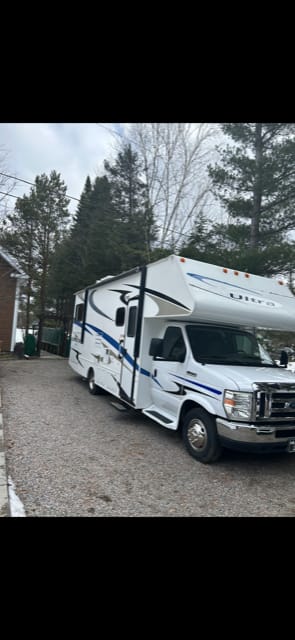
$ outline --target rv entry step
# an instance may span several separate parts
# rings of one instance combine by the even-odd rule
[[[114,401],[113,400],[110,404],[116,409],[119,411],[125,411],[129,410],[129,408],[122,404],[118,402]]]

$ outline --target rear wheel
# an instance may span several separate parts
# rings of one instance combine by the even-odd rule
[[[106,395],[108,392],[103,388],[95,384],[95,377],[94,370],[92,369],[91,368],[88,374],[87,382],[89,391],[92,395]]]
[[[182,435],[185,445],[189,453],[196,459],[203,463],[210,463],[215,461],[221,456],[222,450],[218,437],[215,421],[212,416],[202,409],[191,409],[186,415],[183,422]]]
[[[94,370],[92,369],[90,369],[87,380],[88,384],[88,388],[89,392],[93,395],[95,395],[99,394],[100,390],[98,386],[95,383],[95,377]]]

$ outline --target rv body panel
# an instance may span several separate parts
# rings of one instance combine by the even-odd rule
[[[193,326],[197,338],[206,334],[208,342],[213,331],[222,337],[222,333],[236,333],[235,339],[250,343],[257,327],[295,331],[295,298],[282,278],[265,278],[175,256],[170,256],[155,263],[97,282],[76,294],[69,365],[85,379],[93,371],[95,384],[169,429],[181,427],[186,414],[194,408],[215,420],[218,434],[222,442],[239,442],[288,446],[293,433],[295,442],[295,376],[291,371],[273,366],[252,366],[250,357],[239,364],[238,350],[230,360],[228,352],[223,360],[209,360],[195,352],[189,327]],[[166,352],[157,356],[150,353],[151,341],[156,338]],[[230,414],[228,407],[236,403],[242,406]],[[245,418],[243,401],[249,408],[249,420]]]
[[[133,372],[137,370],[132,353],[135,338],[127,335],[131,307],[138,308],[138,293],[124,282],[114,278],[94,284],[83,292],[76,293],[75,314],[73,325],[70,358],[70,364],[75,371],[84,377],[88,377],[91,368],[94,372],[96,385],[105,389],[114,395],[130,402],[130,396]],[[83,321],[79,316],[77,309],[82,299],[86,304]],[[129,276],[136,288],[140,282],[140,271]],[[118,309],[122,310],[123,321],[116,325],[116,314]],[[128,389],[121,386],[128,381]]]
[[[218,321],[227,323],[248,325],[254,327],[266,327],[270,329],[287,330],[294,331],[294,296],[282,278],[267,278],[206,264],[198,261],[185,259],[185,262],[180,262],[180,268],[191,292],[194,302],[191,319],[216,322],[216,314],[218,309]]]

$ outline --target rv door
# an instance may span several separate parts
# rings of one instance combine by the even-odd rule
[[[137,301],[131,300],[127,308],[124,335],[124,340],[121,346],[121,365],[120,388],[120,395],[122,399],[132,404],[133,400],[136,377],[137,358],[134,355],[134,351],[137,325],[138,307]]]
[[[122,347],[121,360],[122,364],[121,368],[120,391],[120,397],[131,404],[135,405],[136,389],[138,381],[139,371],[139,357],[144,308],[145,288],[146,281],[147,267],[144,266],[139,269],[140,273],[140,284],[133,284],[132,287],[138,290],[138,294],[134,295],[128,300],[124,337],[124,341]]]

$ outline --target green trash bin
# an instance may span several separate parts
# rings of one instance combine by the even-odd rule
[[[63,352],[64,357],[69,357],[70,349],[71,335],[67,336],[65,344],[64,353]]]
[[[29,334],[25,337],[24,342],[24,354],[30,356],[31,356],[35,355],[36,347],[36,341],[34,335],[30,334]]]

